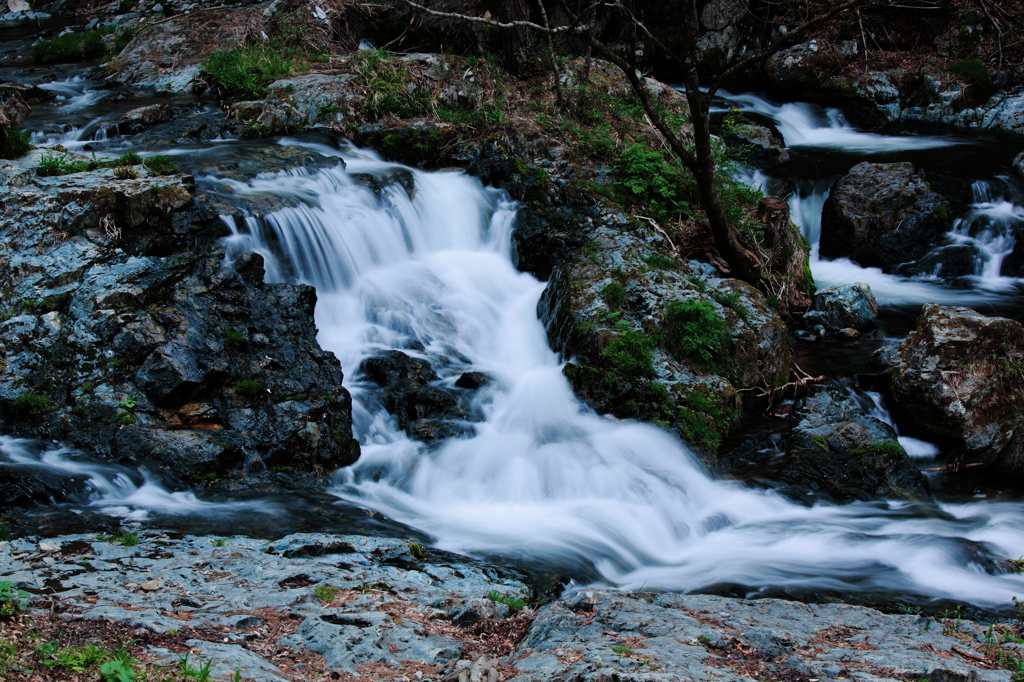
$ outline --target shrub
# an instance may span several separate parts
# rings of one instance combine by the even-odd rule
[[[686,358],[700,362],[707,363],[719,357],[730,340],[729,330],[724,320],[715,310],[710,302],[691,299],[681,301],[677,300],[667,303],[664,322],[665,340],[666,349],[679,359]]]
[[[128,152],[122,155],[110,163],[116,168],[117,167],[132,166],[142,164],[142,159],[139,154],[133,151],[134,152]]]
[[[652,350],[654,346],[653,340],[643,332],[630,330],[623,332],[611,340],[602,353],[602,357],[608,361],[621,373],[632,376],[648,377],[654,374]]]
[[[229,50],[212,53],[202,64],[203,73],[214,83],[221,99],[244,100],[254,100],[264,98],[267,94],[266,86],[275,81],[289,76],[300,66],[301,60],[295,50],[277,47],[268,44],[249,47],[236,47]]]
[[[115,168],[113,172],[115,178],[122,180],[136,179],[139,178],[139,172],[134,168],[130,166],[121,166]]]
[[[114,31],[114,27],[105,27],[97,30],[78,33],[71,33],[49,40],[43,40],[33,45],[31,49],[34,61],[41,64],[48,64],[95,59],[104,56],[107,52],[107,48],[103,40],[103,36]]]
[[[37,416],[50,411],[53,409],[49,399],[44,395],[29,392],[18,395],[11,402],[10,411],[16,415],[21,416]]]
[[[0,129],[0,158],[7,159],[17,159],[32,149],[31,139],[28,133],[13,126],[5,126]]]
[[[25,600],[29,597],[28,593],[15,588],[14,582],[6,581],[0,581],[0,617],[4,618],[8,618],[25,609]]]
[[[666,160],[662,152],[649,149],[643,145],[634,143],[621,151],[615,165],[619,178],[616,183],[616,188],[628,203],[641,203],[649,206],[654,218],[661,223],[691,213],[690,203],[697,199],[694,192],[695,184],[691,176]]]

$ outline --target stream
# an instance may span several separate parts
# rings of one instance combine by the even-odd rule
[[[199,192],[284,199],[284,209],[239,220],[225,216],[231,252],[256,251],[265,257],[268,280],[308,282],[317,288],[316,320],[321,345],[339,357],[353,398],[354,428],[363,453],[356,465],[338,471],[324,497],[299,503],[257,494],[215,499],[164,490],[141,472],[97,463],[61,447],[0,436],[1,464],[90,477],[92,498],[63,510],[83,518],[99,516],[160,524],[176,517],[225,533],[276,523],[279,528],[350,529],[332,509],[372,509],[442,549],[501,560],[531,561],[557,568],[577,586],[598,583],[636,589],[684,591],[735,588],[742,594],[830,592],[913,602],[949,599],[1000,609],[1024,592],[1024,576],[1003,572],[997,562],[1024,552],[1024,506],[992,495],[938,497],[935,503],[886,502],[801,506],[778,494],[708,477],[684,443],[654,425],[601,417],[576,401],[535,311],[545,284],[511,266],[510,242],[517,206],[503,193],[459,172],[426,172],[395,167],[372,152],[303,139],[156,145],[149,136],[142,153],[174,153],[184,169],[194,166]],[[923,302],[978,306],[984,312],[1018,316],[1022,282],[998,271],[1024,213],[1015,183],[1003,174],[1011,151],[994,139],[858,133],[836,112],[801,104],[775,105],[753,94],[726,97],[727,104],[772,120],[785,137],[795,160],[776,175],[758,174],[766,187],[795,182],[791,212],[814,248],[812,268],[819,287],[859,281],[872,285],[890,341],[906,333]],[[975,274],[946,282],[939,271],[908,279],[817,256],[821,208],[833,181],[860,160],[897,158],[941,166],[968,164],[976,176],[975,201],[954,227],[949,244],[972,243],[980,255]],[[356,370],[363,359],[391,348],[430,361],[445,387],[467,371],[481,371],[494,379],[472,399],[480,420],[466,425],[469,433],[430,445],[408,438]],[[140,100],[121,97],[75,72],[61,72],[44,86],[63,98],[35,110],[26,125],[35,140],[108,156],[136,147],[132,137],[117,138],[112,123]],[[317,168],[281,170],[241,179],[209,170],[204,159],[259,153],[269,145],[313,151],[324,159]],[[385,186],[379,196],[351,177],[358,172],[381,176],[397,171],[411,173],[416,191],[411,197],[399,183]],[[905,434],[900,442],[923,463],[941,456],[936,446]],[[883,341],[876,337],[846,347],[853,367]],[[880,396],[856,391],[883,419],[892,423]],[[837,346],[819,346],[810,353],[828,357]],[[196,112],[210,105],[187,97]]]

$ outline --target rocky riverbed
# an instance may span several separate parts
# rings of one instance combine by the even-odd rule
[[[264,681],[350,679],[576,681],[777,680],[805,682],[816,679],[1009,681],[1012,674],[999,662],[1020,652],[1012,625],[987,626],[958,616],[891,615],[860,606],[584,588],[571,590],[560,599],[532,609],[532,585],[514,571],[428,548],[406,540],[360,536],[301,534],[270,541],[239,537],[187,536],[127,528],[118,536],[71,535],[44,539],[24,538],[0,543],[0,577],[32,592],[26,611],[15,620],[0,620],[0,638],[8,641],[51,622],[71,632],[83,627],[132,637],[131,652],[148,667],[178,669],[185,654],[201,664],[212,659],[213,680],[240,673],[240,679]],[[7,660],[3,674],[17,676],[42,667],[37,658]]]

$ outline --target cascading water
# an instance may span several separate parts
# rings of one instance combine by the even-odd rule
[[[428,174],[384,163],[367,154],[346,155],[347,168],[265,175],[246,183],[205,179],[235,193],[279,197],[293,206],[235,225],[234,250],[257,250],[268,258],[268,274],[310,282],[318,288],[317,320],[321,344],[338,355],[346,369],[363,456],[355,466],[338,472],[335,495],[375,509],[434,536],[438,546],[454,551],[525,556],[592,568],[587,578],[631,588],[686,590],[722,583],[861,591],[880,590],[932,597],[950,597],[993,605],[1006,604],[1024,588],[1024,576],[991,574],[981,557],[1017,556],[1024,545],[1024,513],[1013,504],[915,505],[899,502],[803,507],[774,494],[707,478],[681,442],[655,426],[600,417],[576,402],[535,312],[543,284],[512,267],[508,243],[515,210],[502,195],[457,172]],[[467,369],[486,371],[494,380],[473,399],[482,418],[471,434],[430,445],[410,440],[372,399],[356,373],[361,360],[387,348],[430,360],[445,386]],[[354,172],[382,177],[409,174],[416,189],[411,197],[399,183],[375,192],[351,179]]]
[[[200,500],[191,492],[170,492],[148,476],[145,472],[114,464],[103,464],[83,459],[80,453],[65,446],[44,447],[37,441],[0,435],[0,467],[10,467],[64,477],[80,477],[88,480],[85,505],[106,515],[136,521],[146,519],[152,511],[167,515],[199,515],[237,511],[274,513],[266,504],[248,503],[213,503]]]
[[[991,197],[988,183],[975,183],[975,200],[967,214],[957,220],[948,238],[955,246],[972,248],[976,254],[977,268],[973,273],[975,287],[966,289],[947,286],[936,269],[913,278],[889,275],[876,268],[864,268],[848,259],[823,260],[818,255],[823,207],[836,177],[799,182],[797,191],[790,195],[791,216],[812,246],[810,262],[815,281],[819,288],[855,282],[867,282],[880,305],[922,304],[932,302],[953,305],[979,305],[1001,301],[1001,292],[1017,290],[1018,279],[1001,276],[1002,259],[1012,251],[1014,244],[1014,229],[1024,217],[1024,209],[1008,201]],[[952,146],[959,143],[951,139],[911,136],[891,136],[859,132],[847,123],[838,109],[827,109],[804,103],[774,104],[753,94],[734,95],[720,91],[719,95],[732,107],[766,116],[773,121],[789,147],[816,147],[862,153],[922,150]],[[760,178],[761,185],[771,181]]]

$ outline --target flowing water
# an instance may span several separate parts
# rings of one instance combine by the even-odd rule
[[[235,232],[228,242],[235,253],[253,249],[264,255],[271,280],[308,282],[318,288],[317,321],[320,343],[340,357],[354,401],[354,424],[364,452],[358,464],[338,472],[332,492],[339,499],[374,509],[427,534],[442,548],[481,555],[522,558],[566,566],[579,583],[595,581],[631,588],[688,590],[738,584],[753,593],[765,587],[957,599],[998,608],[1024,591],[1024,576],[1002,571],[997,562],[1020,555],[1024,544],[1024,510],[1016,503],[976,501],[964,504],[888,502],[801,506],[778,495],[708,478],[684,444],[656,426],[598,416],[575,399],[535,311],[544,284],[513,268],[509,252],[516,207],[503,194],[457,172],[425,173],[388,164],[371,153],[306,144],[327,157],[327,167],[281,171],[244,180],[213,176],[200,179],[200,187],[226,195],[282,198],[287,207],[266,215],[226,221]],[[408,439],[356,371],[362,359],[390,348],[429,360],[447,387],[467,370],[486,372],[494,380],[472,398],[481,420],[470,424],[471,433],[431,445]],[[92,493],[83,504],[125,517],[147,509],[208,513],[207,503],[190,494],[155,490],[143,473],[84,464],[75,453],[4,437],[0,444],[7,466],[36,466],[88,476]],[[844,148],[903,145],[910,149],[958,146],[956,139],[863,136],[833,116],[802,123],[780,111],[807,144],[831,138],[820,129],[839,131]],[[883,303],[1010,295],[982,288],[955,289],[937,282],[878,275],[876,291]],[[820,228],[820,210],[829,182],[809,183],[794,199],[794,214],[810,237]],[[855,265],[814,260],[815,275],[826,282],[844,266],[853,270],[842,282],[863,281],[874,275]],[[352,173],[413,178],[412,195],[399,183],[387,184],[378,194],[352,179]],[[989,244],[985,230],[963,227],[962,237]],[[245,145],[217,147],[246,153]]]

